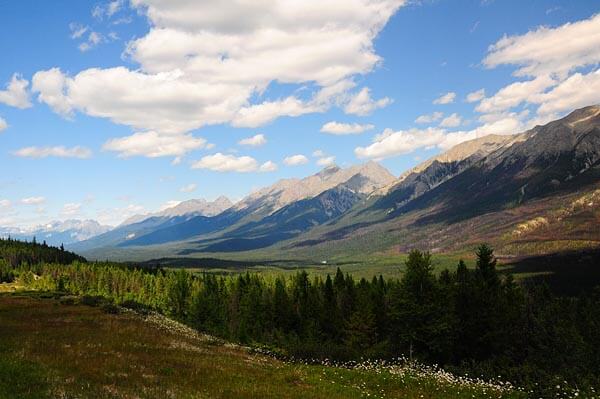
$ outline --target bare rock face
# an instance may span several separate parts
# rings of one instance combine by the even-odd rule
[[[134,224],[152,217],[174,217],[187,215],[190,216],[215,216],[230,208],[233,204],[226,196],[221,196],[213,201],[208,201],[204,199],[193,199],[182,202],[174,206],[155,213],[140,215],[136,215],[128,219],[120,225],[123,226]]]
[[[237,209],[270,207],[270,212],[274,212],[289,204],[299,200],[314,197],[341,184],[349,183],[347,187],[360,194],[368,194],[395,181],[395,177],[385,168],[375,162],[369,162],[365,164],[354,166],[344,169],[334,166],[328,167],[316,174],[302,179],[283,179],[271,186],[262,189],[246,197],[236,205]]]

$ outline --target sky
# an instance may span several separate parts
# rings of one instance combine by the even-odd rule
[[[568,1],[548,0],[324,0],[121,0],[101,1],[69,0],[0,0],[0,169],[0,227],[26,227],[64,219],[92,219],[114,226],[133,214],[152,212],[191,198],[214,199],[223,194],[236,201],[253,191],[283,178],[304,177],[332,164],[345,167],[375,159],[396,175],[458,143],[489,134],[514,134],[557,118],[581,106],[600,103],[600,2],[593,0]]]

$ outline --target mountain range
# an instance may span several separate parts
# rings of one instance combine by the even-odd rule
[[[33,227],[28,229],[12,228],[8,227],[0,228],[0,237],[10,237],[21,240],[31,241],[35,237],[38,242],[46,241],[47,244],[57,246],[71,244],[80,241],[86,240],[112,230],[112,226],[103,225],[93,220],[79,220],[71,219],[63,221],[53,221],[47,224]]]
[[[114,229],[69,246],[89,256],[131,256],[140,259],[156,256],[228,257],[235,253],[253,257],[274,253],[295,258],[320,258],[342,254],[404,251],[414,247],[436,251],[461,251],[482,240],[491,242],[504,254],[514,254],[597,246],[600,241],[598,202],[600,198],[600,106],[594,105],[577,110],[563,118],[521,133],[486,136],[462,143],[426,161],[396,178],[375,161],[345,169],[333,166],[303,179],[285,179],[251,194],[234,205],[223,197],[212,203],[201,200],[188,201],[156,214],[134,217]]]

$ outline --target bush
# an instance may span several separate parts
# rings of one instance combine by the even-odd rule
[[[101,296],[97,296],[85,295],[80,298],[80,304],[93,307],[97,307],[101,305],[101,304],[105,302],[105,299]]]
[[[119,314],[120,312],[119,307],[112,303],[106,303],[102,305],[102,309],[105,313],[110,314]]]
[[[139,302],[132,300],[127,300],[121,303],[122,308],[123,307],[132,310],[137,313],[140,314],[145,315],[149,314],[151,309],[147,306]]]

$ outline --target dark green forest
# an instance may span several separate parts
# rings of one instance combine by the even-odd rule
[[[600,373],[600,288],[575,296],[557,296],[545,285],[527,286],[515,283],[510,275],[499,275],[493,250],[485,244],[476,249],[476,267],[470,270],[462,260],[453,269],[434,275],[431,255],[417,250],[410,252],[401,279],[385,279],[381,276],[358,280],[338,269],[336,274],[325,278],[313,277],[302,271],[289,278],[248,274],[222,276],[156,269],[147,269],[112,263],[89,263],[74,254],[39,244],[25,244],[10,240],[0,242],[0,278],[4,281],[14,280],[31,289],[57,291],[82,296],[92,303],[99,298],[141,311],[155,310],[164,313],[197,329],[226,339],[271,351],[275,355],[307,361],[407,358],[430,364],[438,364],[451,371],[489,378],[501,378],[543,393],[544,388],[567,382],[581,388],[598,386]]]

